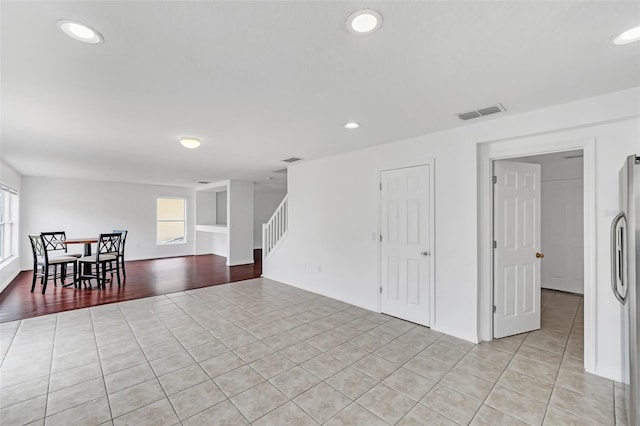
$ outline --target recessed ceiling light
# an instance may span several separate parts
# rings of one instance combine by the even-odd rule
[[[72,38],[84,42],[94,44],[99,43],[103,41],[103,37],[100,33],[93,29],[85,25],[75,21],[69,20],[61,20],[56,23],[62,31],[67,35]]]
[[[344,128],[349,129],[356,129],[360,127],[360,124],[356,122],[349,122],[345,124],[344,123]]]
[[[180,141],[181,145],[185,147],[185,148],[192,149],[198,148],[200,145],[200,140],[196,138],[188,137],[184,137],[186,138],[181,138]]]
[[[614,39],[614,44],[621,45],[632,43],[640,40],[640,26],[637,26],[626,31],[621,34]]]
[[[377,11],[370,9],[364,9],[352,13],[347,20],[347,28],[354,33],[361,34],[370,33],[376,31],[382,25],[382,15]]]

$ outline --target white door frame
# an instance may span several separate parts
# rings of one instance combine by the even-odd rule
[[[377,202],[378,228],[377,249],[378,258],[377,267],[377,286],[375,290],[378,296],[378,306],[377,311],[381,313],[382,295],[380,290],[382,285],[381,269],[382,255],[382,245],[379,237],[382,232],[382,213],[381,215],[382,201],[380,187],[382,180],[382,172],[387,171],[420,166],[428,166],[429,186],[429,224],[430,228],[429,237],[429,246],[430,256],[428,256],[429,268],[429,322],[428,327],[434,327],[435,321],[435,258],[436,254],[435,245],[435,205],[434,160],[432,159],[419,164],[403,165],[378,169],[376,185],[378,189],[377,194],[378,201]]]
[[[492,246],[493,236],[493,161],[535,155],[583,149],[584,204],[583,206],[584,222],[584,365],[587,372],[595,373],[596,359],[596,226],[595,216],[596,212],[595,187],[595,138],[563,139],[557,134],[541,135],[478,144],[478,263],[479,271],[478,324],[478,336],[480,341],[489,341],[493,339],[493,250]]]

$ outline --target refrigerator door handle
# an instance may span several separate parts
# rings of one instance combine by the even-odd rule
[[[623,288],[625,284],[624,267],[625,246],[624,248],[624,233],[618,233],[618,224],[624,219],[626,223],[624,212],[620,212],[613,220],[611,227],[611,284],[614,295],[622,305],[625,303],[625,296],[621,295],[618,289],[618,283]]]

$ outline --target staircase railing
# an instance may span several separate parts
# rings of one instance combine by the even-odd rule
[[[262,228],[263,244],[262,255],[265,260],[269,255],[277,246],[280,241],[286,236],[288,229],[288,195],[286,195],[269,220]]]

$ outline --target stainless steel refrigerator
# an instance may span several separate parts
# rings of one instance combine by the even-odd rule
[[[622,313],[622,338],[623,344],[622,353],[623,379],[622,392],[615,395],[621,399],[618,403],[623,403],[625,410],[618,413],[619,417],[616,423],[634,426],[640,425],[640,310],[640,288],[638,287],[640,278],[640,157],[632,154],[626,160],[619,174],[620,184],[620,212],[615,218],[611,226],[612,272],[612,289],[615,296],[623,306]]]

